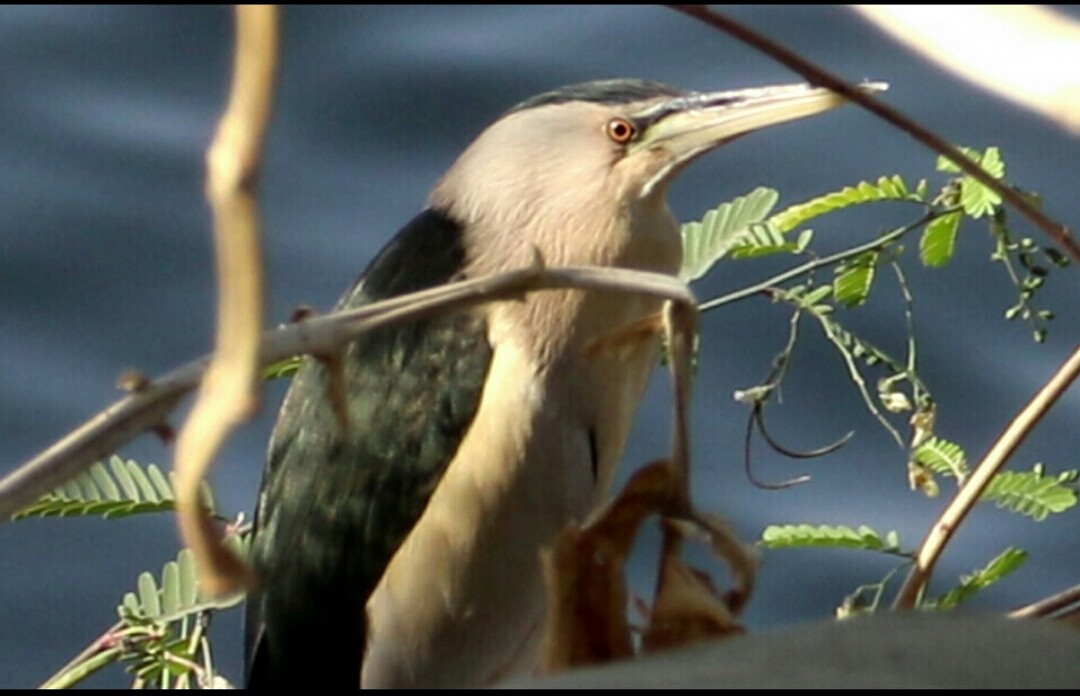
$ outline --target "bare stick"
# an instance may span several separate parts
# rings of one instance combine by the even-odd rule
[[[673,438],[671,462],[674,469],[680,506],[688,513],[692,510],[689,482],[689,454],[690,450],[689,417],[692,376],[692,354],[698,316],[696,307],[670,302],[665,305],[663,316],[668,350],[668,359],[673,387]]]
[[[929,579],[938,558],[955,531],[981,496],[991,480],[1044,415],[1080,374],[1080,345],[1067,360],[1010,423],[945,509],[922,543],[915,562],[893,604],[893,609],[909,609],[914,607],[922,590]]]
[[[264,333],[260,350],[260,365],[265,366],[299,354],[329,354],[366,331],[492,301],[515,298],[528,291],[574,289],[639,294],[690,306],[697,302],[685,283],[668,275],[618,268],[543,268],[537,267],[456,282],[346,311],[321,316]],[[0,523],[5,522],[16,512],[140,434],[160,424],[181,398],[199,384],[209,360],[204,358],[178,368],[145,385],[114,404],[0,480]]]
[[[233,78],[229,102],[207,154],[207,198],[213,210],[219,296],[216,346],[196,402],[178,438],[175,457],[178,519],[183,540],[193,552],[203,589],[212,595],[239,590],[253,580],[245,564],[221,543],[207,511],[200,505],[199,488],[203,477],[232,428],[249,419],[258,402],[258,357],[263,318],[262,260],[256,207],[255,184],[272,103],[277,61],[278,23],[276,6],[236,6],[236,43]]]
[[[1028,605],[1015,609],[1006,615],[1010,618],[1025,619],[1045,617],[1075,604],[1080,605],[1080,585],[1076,585],[1063,591]]]
[[[1049,218],[1011,187],[1000,182],[961,153],[947,141],[884,103],[764,36],[730,18],[701,5],[669,5],[674,9],[722,31],[760,51],[808,79],[811,83],[830,89],[908,134],[931,149],[946,156],[966,173],[997,193],[1008,203],[1050,237],[1076,261],[1080,263],[1080,246],[1065,226]]]

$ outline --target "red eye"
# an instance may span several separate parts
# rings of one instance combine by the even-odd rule
[[[625,144],[634,138],[637,132],[635,126],[629,121],[623,118],[616,117],[607,123],[607,134],[613,141],[619,144]]]

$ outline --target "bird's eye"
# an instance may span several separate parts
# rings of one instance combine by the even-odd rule
[[[606,128],[608,136],[616,143],[621,144],[625,144],[634,138],[637,132],[635,126],[628,120],[620,117],[616,117],[609,121]]]

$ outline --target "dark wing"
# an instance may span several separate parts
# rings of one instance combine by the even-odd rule
[[[285,398],[273,435],[258,507],[252,557],[261,584],[248,600],[248,685],[255,688],[314,684],[352,688],[358,687],[366,620],[364,607],[393,554],[421,514],[475,414],[491,358],[484,321],[464,311],[364,334],[347,349],[344,364],[350,430],[342,432],[327,403],[325,368],[307,358]],[[460,226],[438,211],[426,210],[405,226],[373,262],[337,307],[353,307],[459,279],[466,258]]]

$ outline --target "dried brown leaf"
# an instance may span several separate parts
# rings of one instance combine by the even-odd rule
[[[663,519],[664,538],[655,599],[642,644],[643,652],[654,652],[709,639],[719,638],[743,633],[743,629],[735,622],[734,611],[728,606],[727,599],[718,592],[707,574],[689,566],[682,560],[681,554],[684,538],[693,531],[686,522]]]
[[[583,528],[572,524],[557,537],[552,547],[541,554],[548,599],[548,611],[539,665],[542,672],[551,673],[568,667],[600,663],[633,656],[629,623],[626,615],[628,594],[625,578],[624,566],[641,523],[648,517],[669,511],[676,491],[669,462],[659,461],[645,467],[634,474],[615,500],[600,511]]]

